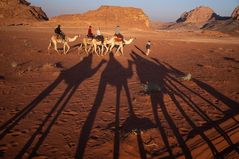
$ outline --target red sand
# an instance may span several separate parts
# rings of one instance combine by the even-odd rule
[[[82,38],[71,44],[72,48],[68,55],[60,55],[52,50],[50,56],[47,51],[47,47],[54,28],[4,27],[0,31],[0,58],[0,157],[9,159],[17,157],[29,158],[90,158],[94,159],[111,158],[119,159],[154,158],[238,158],[239,140],[239,84],[239,42],[238,37],[233,37],[222,35],[211,35],[189,32],[163,32],[123,31],[126,38],[136,37],[135,41],[130,45],[125,46],[124,56],[109,56],[99,57],[94,54],[87,57],[82,50],[78,56],[77,47]],[[161,87],[161,91],[149,94],[144,94],[142,84],[148,81]],[[83,36],[86,30],[69,28],[63,28],[66,34],[73,35],[79,33]],[[148,40],[152,40],[152,53],[147,57],[143,54],[145,50],[145,44]],[[189,73],[194,77],[189,81],[184,81],[181,77]],[[109,30],[108,35],[113,34],[113,30]]]

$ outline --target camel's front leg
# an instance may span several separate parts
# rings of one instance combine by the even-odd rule
[[[85,52],[87,53],[88,56],[87,44],[86,45],[84,43],[85,48]]]
[[[98,56],[103,54],[102,53],[102,52],[100,47],[102,46],[98,45],[97,47],[99,54],[98,52]]]
[[[90,44],[88,51],[89,52],[92,50],[93,46],[91,45]]]
[[[109,50],[110,50],[111,53],[114,46],[114,44],[111,45]]]
[[[66,49],[66,44],[64,42],[63,48],[64,54],[66,54],[65,47]]]
[[[106,50],[104,54],[105,56],[109,50],[109,48],[105,45],[103,46],[107,49]]]

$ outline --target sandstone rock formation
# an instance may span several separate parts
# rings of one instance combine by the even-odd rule
[[[239,20],[239,6],[237,6],[234,10],[231,15],[232,19],[237,20]]]
[[[235,35],[238,35],[239,33],[239,22],[238,20],[228,19],[226,20],[219,20],[211,21],[204,25],[201,29],[205,30],[209,30],[218,31],[224,33]]]
[[[50,20],[50,23],[60,23],[64,25],[76,26],[80,25],[81,26],[87,26],[89,25],[98,26],[102,28],[111,28],[117,26],[115,25],[120,25],[121,28],[137,28],[142,29],[149,28],[149,20],[148,16],[146,16],[142,9],[141,9],[130,7],[107,6],[106,6],[102,6],[96,10],[89,11],[85,13],[81,14],[73,14],[63,15],[55,17]]]
[[[0,25],[19,24],[28,24],[32,22],[39,21],[43,21],[48,20],[48,17],[40,7],[32,6],[30,6],[30,3],[24,0],[1,0],[0,3]]]
[[[184,12],[181,16],[177,21],[178,23],[182,22],[189,23],[205,23],[214,18],[215,18],[219,17],[217,15],[211,8],[203,6],[199,6],[201,7],[198,7],[188,12]]]
[[[176,23],[174,23],[167,25],[164,26],[163,29],[175,30],[186,31],[190,30],[191,31],[198,30],[201,28],[210,21],[213,21],[217,19],[223,18],[216,14],[211,8],[203,6],[200,6],[188,12],[184,12],[179,19],[177,19]]]
[[[234,10],[231,15],[231,17],[222,17],[216,20],[212,21],[210,21],[204,25],[201,29],[206,30],[220,31],[221,32],[233,35],[238,35],[239,33],[239,6],[237,6]]]
[[[235,9],[232,14],[231,17],[225,17],[217,15],[212,9],[208,7],[200,6],[188,12],[184,12],[178,20],[174,23],[169,23],[161,26],[160,29],[165,30],[189,31],[196,31],[203,30],[203,32],[211,31],[214,32],[219,32],[234,35],[238,35],[239,33],[239,6],[235,8]]]

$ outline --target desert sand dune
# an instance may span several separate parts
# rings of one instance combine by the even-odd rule
[[[46,15],[40,8],[32,6],[25,0],[6,0],[0,2],[0,36],[0,157],[5,159],[20,158],[44,159],[48,158],[107,159],[185,158],[239,158],[239,64],[238,15],[238,9],[234,10],[231,17],[218,21],[220,17],[211,9],[206,7],[199,7],[182,15],[180,22],[164,24],[160,22],[150,26],[149,18],[142,9],[129,7],[103,6],[95,10],[81,14],[63,15],[48,19]],[[125,49],[123,54],[117,54],[114,49],[103,56],[97,56],[92,49],[88,55],[84,49],[79,49],[83,42],[89,25],[95,27],[101,27],[101,33],[108,38],[113,37],[115,25],[121,25],[121,32],[126,40],[132,41],[118,44]],[[70,49],[65,56],[64,51],[64,46],[60,43],[57,49],[59,54],[54,49],[48,50],[49,40],[54,34],[54,29],[57,24],[62,24],[62,28],[67,37],[76,37],[69,42]],[[146,57],[145,44],[150,40],[152,44],[151,53]],[[16,15],[14,11],[24,13]]]
[[[136,39],[132,44],[125,46],[124,56],[115,56],[111,54],[99,57],[94,54],[87,55],[83,50],[78,54],[77,48],[82,41],[82,37],[75,41],[67,55],[48,54],[47,48],[52,32],[52,28],[45,28],[39,32],[39,28],[23,27],[2,27],[1,32],[1,57],[0,78],[1,102],[0,107],[1,111],[0,120],[1,124],[0,143],[1,157],[6,158],[24,157],[55,158],[160,158],[168,157],[185,158],[200,158],[238,156],[238,101],[238,85],[239,69],[238,42],[235,37],[227,36],[219,39],[200,33],[185,33],[145,31],[123,32],[126,38],[135,35]],[[145,44],[148,39],[152,39],[152,51],[149,56],[145,56]],[[70,35],[78,33],[84,36],[84,29],[65,28]],[[192,74],[189,79],[184,78],[188,73]],[[185,40],[181,37],[183,33]],[[105,31],[110,33],[110,29]]]

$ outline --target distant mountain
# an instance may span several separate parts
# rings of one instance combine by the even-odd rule
[[[184,23],[198,23],[200,24],[205,23],[212,19],[215,19],[219,17],[211,8],[203,6],[200,6],[188,12],[184,12],[181,16],[176,22],[179,23],[183,22]]]
[[[34,6],[30,6],[30,3],[24,0],[1,0],[0,3],[0,25],[19,24],[28,24],[32,22],[39,21],[44,21],[48,20],[48,18],[44,11],[39,7]]]
[[[231,15],[232,19],[237,20],[239,20],[239,6],[237,6],[234,10]]]
[[[200,6],[188,12],[184,12],[176,22],[161,26],[160,29],[169,30],[176,30],[185,31],[192,30],[190,31],[202,30],[206,30],[217,31],[230,34],[239,34],[239,6],[235,8],[231,15],[231,17],[224,17],[220,16],[214,12],[211,8],[203,6]]]
[[[211,21],[204,25],[201,29],[206,30],[210,30],[219,31],[225,33],[234,34],[235,36],[235,33],[239,34],[239,21],[237,20],[229,19],[227,20],[219,20]]]
[[[70,14],[57,16],[52,18],[49,22],[50,23],[57,24],[61,24],[65,26],[84,26],[88,27],[88,25],[92,25],[94,27],[98,27],[105,28],[114,27],[118,25],[122,28],[135,28],[144,29],[149,28],[149,20],[148,16],[144,13],[142,9],[141,9],[130,7],[107,6],[102,6],[98,8],[99,9],[89,11],[85,13],[81,14]]]
[[[201,29],[207,30],[211,30],[218,31],[226,33],[233,34],[235,35],[236,34],[234,33],[239,34],[239,6],[237,6],[234,10],[231,15],[232,16],[226,19],[219,19],[212,21],[207,21],[209,22],[205,24]]]

